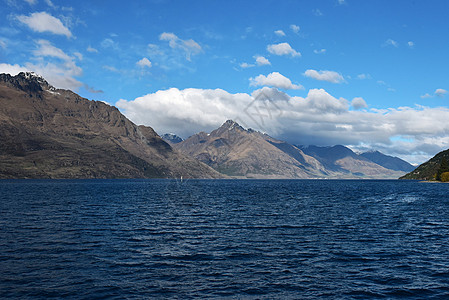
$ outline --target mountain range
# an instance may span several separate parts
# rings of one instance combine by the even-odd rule
[[[345,178],[349,179],[366,178],[374,179],[397,178],[414,169],[414,167],[401,159],[385,155],[379,152],[372,152],[357,154],[350,149],[340,145],[329,147],[307,146],[296,146],[269,136],[260,132],[244,128],[232,120],[228,120],[219,128],[209,133],[201,132],[192,136],[185,140],[171,145],[186,155],[198,159],[221,173],[238,178]]]
[[[42,77],[33,73],[20,73],[15,76],[0,73],[0,178],[209,178],[397,178],[415,169],[405,161],[376,152],[357,154],[348,148],[340,145],[327,147],[293,145],[252,129],[246,129],[230,119],[211,133],[200,132],[184,140],[174,134],[166,134],[161,137],[150,127],[137,125],[129,120],[116,108],[100,101],[92,101],[81,97],[72,91],[54,88]]]

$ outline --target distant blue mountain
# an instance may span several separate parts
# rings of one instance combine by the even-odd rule
[[[415,167],[409,163],[399,158],[386,155],[378,151],[371,151],[360,154],[360,155],[386,168],[393,170],[408,172],[414,171]]]

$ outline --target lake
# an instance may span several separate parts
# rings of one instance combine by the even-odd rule
[[[110,299],[161,298],[183,299],[202,298],[287,299],[340,298],[449,298],[449,185],[393,180],[178,180],[2,180],[0,185],[0,295],[4,298],[106,298]]]

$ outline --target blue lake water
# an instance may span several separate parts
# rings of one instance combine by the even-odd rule
[[[186,180],[182,182],[174,180],[18,180],[0,182],[0,296],[6,298],[106,298],[113,299],[156,298],[189,299],[193,298],[296,299],[321,298],[440,298],[449,297],[449,185],[422,183],[415,181],[301,180]]]

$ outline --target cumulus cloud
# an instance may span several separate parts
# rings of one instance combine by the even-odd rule
[[[143,58],[137,62],[136,61],[136,65],[142,68],[148,67],[146,68],[151,68],[152,64],[149,60],[149,59],[145,57]]]
[[[443,98],[448,92],[448,91],[444,89],[438,88],[438,90],[437,88],[433,94],[426,93],[420,97],[424,99],[427,98],[431,98],[436,97]]]
[[[64,35],[68,38],[72,37],[71,31],[65,26],[62,24],[61,20],[45,12],[36,12],[38,13],[33,13],[29,16],[21,15],[17,16],[17,20],[25,24],[34,31],[39,32],[48,32],[59,35]]]
[[[269,86],[276,87],[287,90],[294,89],[303,89],[305,88],[301,85],[297,85],[292,83],[291,80],[284,76],[278,72],[272,72],[266,76],[262,75],[260,75],[254,78],[250,78],[250,86]]]
[[[273,32],[276,34],[276,35],[282,37],[287,35],[283,32],[285,31],[279,30],[277,30]]]
[[[180,90],[175,88],[155,92],[130,101],[120,100],[116,105],[135,123],[152,126],[158,133],[173,132],[185,137],[200,131],[211,131],[228,119],[236,120],[246,127],[264,131],[278,138],[297,144],[310,144],[327,145],[344,144],[356,149],[379,149],[388,154],[401,156],[413,163],[421,163],[443,149],[449,148],[449,122],[449,108],[432,108],[420,106],[383,109],[351,110],[347,100],[334,97],[322,89],[311,89],[305,97],[292,97],[274,88],[265,87],[250,94],[242,93],[232,94],[220,89],[188,89]],[[352,104],[362,101],[353,99]]]
[[[333,83],[340,83],[344,82],[344,79],[342,75],[334,71],[322,70],[318,71],[311,69],[309,69],[303,74],[307,77],[322,81],[325,81]]]
[[[339,0],[336,2],[340,5],[344,5],[348,3],[344,0]]]
[[[361,97],[356,97],[352,99],[351,105],[355,110],[360,109],[367,108],[368,106],[364,99]]]
[[[281,56],[285,55],[288,56],[297,57],[301,57],[301,53],[293,49],[289,44],[284,42],[285,43],[273,44],[267,46],[267,51],[273,54]]]
[[[318,49],[320,50],[317,49],[313,51],[315,54],[325,54],[326,53],[326,49]]]
[[[188,61],[191,61],[191,56],[196,55],[202,52],[202,48],[198,43],[191,39],[187,40],[183,40],[181,39],[173,33],[169,33],[165,32],[160,35],[159,39],[162,41],[168,41],[169,45],[172,49],[178,49],[184,52],[185,56]]]
[[[291,23],[290,28],[293,32],[297,34],[298,32],[299,34],[300,28],[300,27],[294,24],[292,24]]]
[[[266,58],[262,56],[256,55],[255,57],[254,55],[255,63],[253,64],[244,62],[239,64],[240,67],[244,69],[245,68],[249,68],[257,66],[260,66],[271,65],[270,61]]]
[[[255,56],[256,63],[258,66],[271,65],[270,61],[266,58],[262,56]]]
[[[415,42],[410,41],[406,44],[411,48],[413,48],[415,44],[413,43]]]

